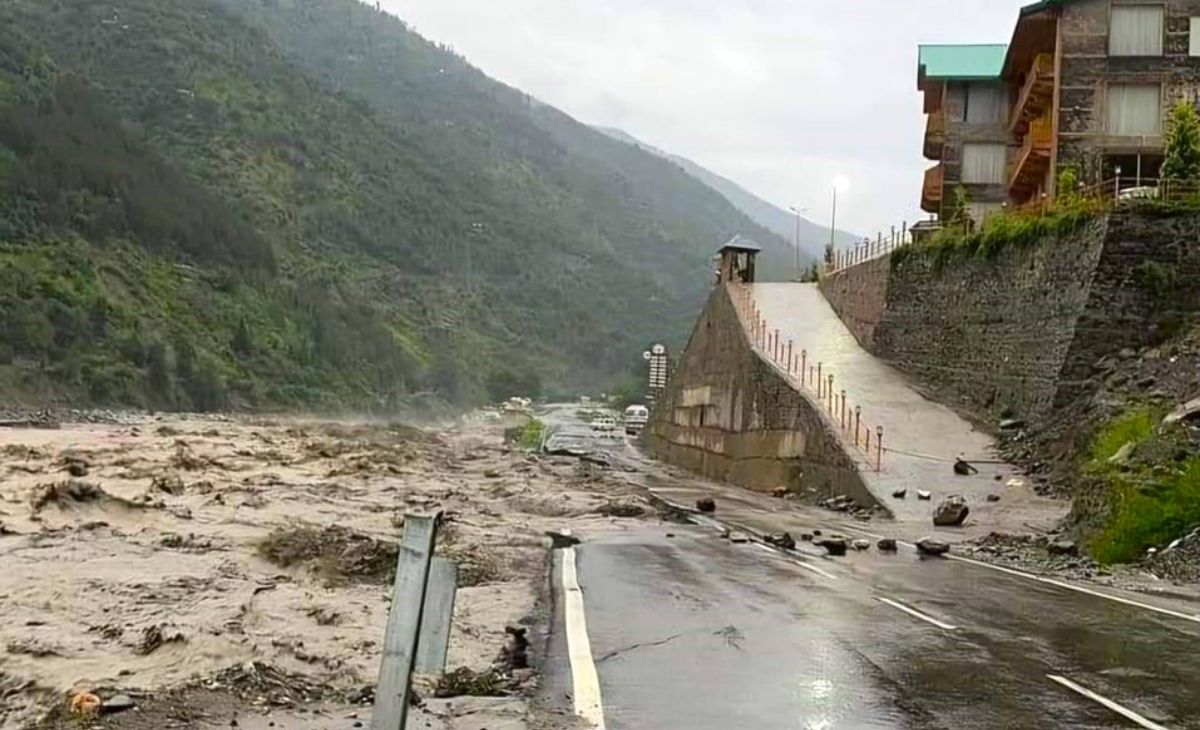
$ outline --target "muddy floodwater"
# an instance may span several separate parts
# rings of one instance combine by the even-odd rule
[[[369,710],[387,614],[398,540],[405,513],[443,511],[447,519],[437,550],[459,561],[461,578],[448,664],[490,678],[479,686],[505,697],[485,706],[464,697],[422,710],[450,729],[459,714],[494,718],[491,728],[526,727],[530,711],[520,699],[538,682],[532,671],[495,671],[508,626],[526,627],[535,638],[544,627],[548,531],[567,527],[582,533],[618,530],[642,509],[611,510],[613,503],[639,504],[635,490],[618,476],[574,459],[537,456],[504,443],[505,422],[472,420],[439,432],[392,424],[289,419],[132,417],[115,424],[63,425],[56,429],[0,427],[0,728],[77,727],[81,718],[100,727],[248,727],[356,727],[357,709]],[[436,694],[433,679],[424,679],[419,689],[426,698]]]

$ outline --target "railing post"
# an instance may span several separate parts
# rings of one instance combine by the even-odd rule
[[[779,329],[774,329],[774,358],[777,362],[781,359],[782,349],[782,345],[781,343]]]
[[[818,398],[821,398],[822,392],[822,363],[818,361],[817,368],[817,381],[816,385]]]
[[[831,417],[833,416],[834,410],[833,404],[834,400],[833,390],[834,376],[833,374],[828,374],[828,383],[826,391],[827,401],[827,410]]]
[[[907,221],[902,222],[901,240],[901,245],[907,245],[908,231]]]
[[[807,372],[806,367],[806,359],[807,353],[806,349],[802,349],[800,355],[801,360],[800,363],[800,378],[803,386],[806,382],[806,376]]]
[[[876,472],[880,472],[881,470],[882,444],[883,432],[884,431],[883,426],[877,426],[877,449]]]
[[[859,444],[861,413],[861,406],[856,404],[854,411],[854,441],[856,448]]]
[[[787,370],[790,376],[793,371],[793,340],[789,338],[787,345]]]
[[[814,367],[809,365],[808,369],[808,373],[806,383],[807,386],[811,388],[813,380],[814,374]]]
[[[871,446],[871,432],[869,428],[865,429],[865,436],[864,447],[869,459],[870,450]]]
[[[846,429],[847,422],[846,421],[846,392],[843,388],[840,393],[840,419],[841,427],[843,431]]]

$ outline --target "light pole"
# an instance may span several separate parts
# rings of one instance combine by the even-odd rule
[[[800,239],[801,213],[806,211],[807,209],[803,207],[793,206],[788,207],[795,215],[796,222],[795,229],[794,245],[795,265],[795,280],[798,282],[802,280],[800,244]]]
[[[838,192],[848,190],[850,183],[848,178],[845,175],[839,174],[834,177],[832,184],[832,205],[829,248],[827,256],[829,260],[827,263],[832,263],[832,259],[836,248],[836,226],[837,204]]]

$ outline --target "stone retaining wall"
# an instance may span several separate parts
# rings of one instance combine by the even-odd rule
[[[839,271],[820,282],[823,293],[863,347],[915,378],[930,397],[960,408],[984,423],[1008,413],[1035,421],[1095,388],[1096,362],[1125,348],[1154,344],[1200,309],[1200,216],[1157,217],[1123,212],[1102,217],[1070,235],[1048,238],[1027,246],[1009,246],[994,256],[956,255],[940,262],[934,253],[910,248],[894,266],[888,258]]]

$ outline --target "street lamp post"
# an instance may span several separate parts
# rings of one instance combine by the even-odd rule
[[[795,228],[794,245],[795,267],[795,280],[798,282],[802,280],[800,244],[800,239],[801,214],[806,208],[795,206],[789,206],[789,208],[795,215]]]

